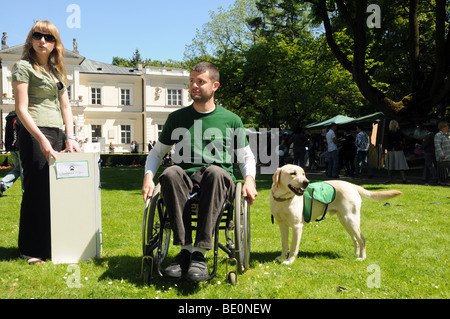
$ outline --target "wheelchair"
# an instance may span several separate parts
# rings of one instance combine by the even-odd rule
[[[215,226],[214,237],[214,255],[213,259],[214,263],[212,271],[210,271],[207,281],[211,280],[216,276],[219,248],[227,254],[226,264],[227,280],[234,286],[237,282],[237,274],[243,274],[250,266],[250,211],[246,201],[242,194],[242,183],[238,182],[236,186],[234,201],[226,200],[223,205]],[[160,194],[160,184],[156,184],[152,197],[147,200],[144,212],[142,230],[142,243],[143,255],[141,267],[141,275],[144,282],[149,283],[153,276],[153,270],[162,278],[168,278],[165,274],[163,268],[163,263],[168,254],[171,238],[171,228],[168,213],[165,208],[163,199]],[[190,198],[192,226],[194,232],[196,229],[196,225],[198,208],[198,204]],[[219,242],[220,230],[224,230],[224,243]],[[228,268],[230,264],[234,264],[236,269],[228,272]]]

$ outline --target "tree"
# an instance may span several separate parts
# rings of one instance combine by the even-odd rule
[[[367,24],[368,13],[366,11],[369,4],[366,0],[307,0],[302,2],[312,4],[315,19],[323,21],[327,42],[335,57],[346,70],[350,72],[361,93],[375,108],[393,117],[401,117],[405,115],[422,119],[432,113],[439,104],[448,103],[450,94],[450,48],[449,3],[444,0],[423,1],[409,0],[407,4],[399,0],[379,0],[378,3],[383,17],[381,27],[372,29]],[[339,41],[341,37],[346,37],[346,41]]]
[[[255,43],[255,39],[248,25],[247,20],[257,14],[257,10],[255,4],[255,0],[236,0],[235,4],[227,10],[220,6],[217,13],[213,11],[210,13],[211,21],[204,24],[201,30],[197,28],[196,35],[191,44],[186,45],[185,56],[185,60],[193,60],[203,56],[219,56],[222,54],[226,54],[231,51],[236,52],[242,52],[250,47]]]
[[[138,63],[142,63],[143,67],[149,66],[158,67],[164,67],[181,68],[185,67],[185,63],[178,61],[170,59],[166,61],[152,60],[148,58],[144,60],[142,58],[139,49],[136,49],[131,58],[129,59],[118,57],[113,57],[112,65],[120,66],[123,67],[136,68]]]
[[[364,100],[352,82],[349,74],[337,63],[326,45],[324,37],[316,35],[313,28],[306,22],[306,5],[297,5],[295,1],[289,5],[282,1],[265,0],[256,2],[252,0],[239,0],[227,11],[222,9],[217,13],[211,13],[213,21],[206,23],[188,48],[185,55],[194,61],[198,61],[200,57],[216,64],[221,72],[221,86],[216,95],[218,102],[242,116],[246,124],[262,127],[293,127],[340,113],[352,115],[356,112],[360,113]]]

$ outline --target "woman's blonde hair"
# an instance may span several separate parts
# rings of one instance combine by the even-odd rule
[[[49,57],[49,63],[50,67],[54,69],[57,73],[58,78],[62,82],[67,86],[68,85],[67,74],[64,62],[64,47],[62,42],[60,36],[59,32],[55,25],[48,21],[44,20],[36,21],[31,29],[26,39],[22,59],[27,60],[31,63],[36,71],[41,72],[41,68],[38,61],[35,50],[33,49],[32,36],[34,32],[39,32],[53,35],[56,40],[54,49],[51,53]]]
[[[399,130],[399,125],[397,121],[395,120],[391,120],[389,124],[389,130],[393,131],[395,132]]]

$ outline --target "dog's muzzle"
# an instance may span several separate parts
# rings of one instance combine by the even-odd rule
[[[296,195],[298,196],[302,196],[304,193],[304,189],[302,188],[298,188],[293,186],[289,184],[288,186],[291,191]]]
[[[288,186],[291,191],[296,195],[298,196],[302,196],[304,194],[305,190],[308,186],[310,181],[306,180],[302,182],[302,187],[296,187],[290,184]]]

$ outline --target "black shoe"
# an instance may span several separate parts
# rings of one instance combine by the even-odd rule
[[[187,272],[189,265],[191,257],[191,253],[187,250],[186,249],[182,249],[180,253],[174,257],[174,258],[168,267],[164,270],[165,274],[169,277],[178,279],[180,278]]]
[[[199,282],[208,280],[209,274],[207,267],[206,260],[202,253],[198,252],[194,252],[191,256],[191,262],[186,277],[191,280]]]

